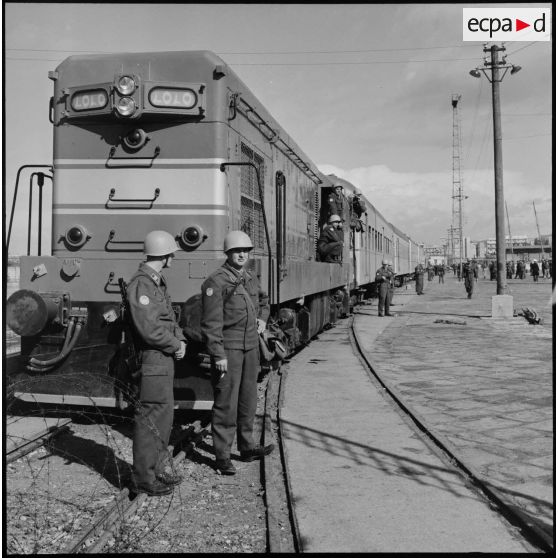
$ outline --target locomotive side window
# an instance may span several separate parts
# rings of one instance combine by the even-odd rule
[[[265,244],[265,230],[263,220],[263,211],[258,188],[257,178],[253,168],[247,165],[241,167],[241,230],[250,236],[254,244],[255,248],[263,249]],[[264,183],[265,169],[263,158],[258,155],[251,149],[242,143],[241,146],[241,162],[253,162],[257,166],[262,186],[262,195],[265,195]]]

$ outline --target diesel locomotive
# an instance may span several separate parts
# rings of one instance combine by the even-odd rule
[[[110,363],[122,338],[118,328],[121,305],[119,279],[129,280],[142,260],[142,241],[150,230],[166,230],[176,237],[180,249],[166,275],[176,312],[187,319],[205,278],[224,262],[223,239],[229,230],[243,230],[255,244],[250,264],[269,296],[274,334],[269,336],[267,360],[273,363],[314,337],[324,326],[347,314],[356,300],[373,292],[375,272],[384,257],[393,261],[397,277],[409,276],[423,256],[421,246],[388,222],[368,200],[360,219],[346,219],[342,262],[319,262],[317,241],[326,218],[324,209],[337,177],[323,175],[224,61],[209,51],[85,55],[68,57],[48,76],[55,84],[48,115],[53,127],[53,162],[33,173],[42,189],[46,177],[53,185],[51,255],[29,254],[20,258],[20,289],[10,297],[6,306],[7,325],[21,337],[21,353],[7,359],[9,384],[19,399],[56,403],[113,406],[118,403]],[[209,372],[193,350],[189,356],[175,365],[175,400],[178,408],[209,409],[213,401]],[[347,199],[355,194],[355,186],[342,180]]]

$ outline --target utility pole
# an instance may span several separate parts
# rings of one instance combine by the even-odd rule
[[[544,252],[541,235],[540,232],[539,224],[534,201],[533,200],[533,205],[535,216],[537,230],[541,252],[541,260],[542,262]]]
[[[454,245],[454,231],[457,232],[459,240],[459,267],[462,271],[463,249],[463,213],[462,202],[465,197],[463,194],[461,164],[461,148],[462,144],[461,137],[460,117],[458,104],[461,98],[461,94],[453,94],[451,99],[453,114],[453,146],[452,163],[453,177],[452,200],[452,257],[455,258]]]
[[[505,281],[506,276],[505,269],[505,237],[504,214],[503,173],[502,148],[501,114],[500,105],[500,84],[510,67],[512,75],[518,72],[522,67],[507,64],[505,55],[501,61],[498,54],[505,51],[505,47],[493,45],[489,47],[485,44],[482,52],[490,54],[490,60],[485,59],[484,64],[487,68],[476,69],[469,72],[473,77],[480,78],[481,70],[492,85],[492,98],[494,141],[494,161],[495,195],[496,239],[497,283],[497,295],[503,295],[506,286]],[[501,76],[499,70],[504,70]],[[489,76],[487,70],[491,71]]]

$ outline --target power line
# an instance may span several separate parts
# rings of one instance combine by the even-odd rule
[[[433,59],[411,60],[399,60],[356,62],[318,62],[314,63],[310,62],[306,63],[297,62],[293,63],[231,63],[227,64],[232,67],[239,66],[316,66],[345,65],[364,65],[387,64],[427,63],[430,62],[441,62],[466,61],[475,60],[478,58],[446,58],[444,59]],[[21,61],[61,61],[61,58],[56,59],[36,58],[5,57],[6,60]]]
[[[379,52],[412,51],[421,50],[450,49],[468,47],[473,47],[477,48],[477,44],[463,44],[461,45],[451,45],[439,46],[417,47],[395,48],[369,49],[355,50],[338,50],[316,51],[251,51],[229,52],[223,51],[216,53],[222,55],[275,55],[298,54],[333,54]],[[101,53],[111,53],[115,51],[77,50],[73,49],[62,50],[64,49],[41,49],[19,48],[5,48],[6,51],[46,52],[60,52]]]

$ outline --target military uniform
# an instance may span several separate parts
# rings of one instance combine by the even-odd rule
[[[393,278],[393,272],[387,267],[382,267],[377,270],[375,280],[379,285],[378,316],[390,315],[389,302],[389,285]]]
[[[238,271],[226,262],[206,279],[202,285],[202,312],[201,327],[209,354],[215,362],[227,358],[227,371],[222,377],[216,369],[212,370],[212,382],[214,393],[214,403],[212,411],[212,434],[216,460],[229,460],[236,430],[238,448],[240,452],[254,449],[253,426],[257,403],[257,378],[259,370],[259,341],[257,329],[257,318],[267,320],[269,309],[267,305],[267,297],[261,290],[257,278],[246,270]]]
[[[424,269],[422,265],[418,264],[415,268],[415,286],[417,295],[422,295],[423,293],[424,277]]]
[[[344,222],[347,218],[347,214],[346,207],[348,204],[343,194],[337,194],[336,192],[332,192],[328,197],[328,216],[334,215],[338,215]]]
[[[321,260],[325,262],[332,262],[341,261],[342,259],[343,244],[344,234],[342,229],[338,229],[331,225],[326,225],[323,229],[318,240],[317,247]]]
[[[157,476],[162,473],[169,458],[167,449],[173,420],[174,404],[173,390],[174,370],[174,354],[181,349],[181,341],[185,341],[184,335],[178,325],[167,290],[164,277],[144,262],[128,284],[127,292],[131,316],[142,352],[142,361],[139,402],[135,409],[135,421],[133,437],[133,469],[135,483],[152,484]]]
[[[465,288],[468,295],[468,298],[472,298],[473,291],[474,287],[474,281],[475,275],[474,270],[475,264],[470,262],[466,262],[463,266],[463,275]]]
[[[537,282],[538,280],[540,270],[538,264],[535,259],[530,265],[530,270],[533,277],[533,281]]]

